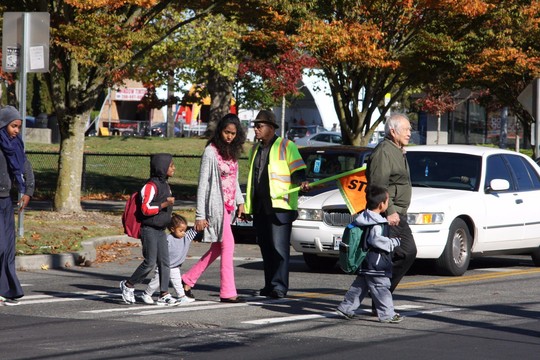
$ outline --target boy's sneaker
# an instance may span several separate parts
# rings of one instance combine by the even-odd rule
[[[404,317],[397,313],[393,316],[394,317],[384,320],[380,320],[380,322],[387,323],[401,323],[404,318]]]
[[[336,309],[336,314],[343,318],[347,320],[351,320],[355,318],[355,315],[353,314],[347,314],[339,309]]]
[[[191,298],[187,296],[182,296],[177,299],[178,304],[181,305],[194,302],[196,300],[193,298]]]
[[[16,299],[11,298],[7,298],[0,296],[0,306],[15,306],[20,305],[20,301]]]
[[[141,300],[146,304],[150,305],[154,304],[154,301],[152,297],[146,293],[145,292],[141,292],[143,293],[140,295]]]
[[[126,286],[126,281],[124,280],[120,282],[120,289],[122,293],[122,297],[125,303],[129,304],[133,304],[137,301],[135,301],[134,288],[130,288]]]
[[[175,306],[180,304],[178,301],[169,294],[164,295],[166,296],[159,297],[156,303],[159,306]]]

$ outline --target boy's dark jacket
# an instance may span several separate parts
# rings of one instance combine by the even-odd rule
[[[157,189],[156,193],[150,205],[159,207],[161,203],[166,202],[168,197],[172,196],[172,195],[168,181],[167,171],[172,161],[172,155],[163,153],[164,154],[156,154],[152,156],[150,166],[150,178],[147,183],[150,182],[154,183]],[[171,205],[160,210],[159,213],[153,216],[143,216],[142,225],[160,229],[165,229],[169,225],[173,209]]]

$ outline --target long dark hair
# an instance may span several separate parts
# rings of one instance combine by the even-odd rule
[[[237,115],[230,113],[222,118],[218,123],[212,137],[208,140],[207,145],[212,144],[216,147],[223,158],[227,160],[233,159],[234,160],[238,160],[243,150],[243,145],[246,140],[246,135]],[[221,135],[223,131],[230,123],[236,126],[236,136],[233,141],[229,144],[224,141]]]

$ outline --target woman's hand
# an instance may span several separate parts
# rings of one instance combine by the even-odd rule
[[[30,196],[23,194],[21,198],[17,204],[18,206],[19,211],[20,211],[24,210],[27,206],[30,200]]]
[[[203,231],[208,225],[208,223],[206,219],[202,219],[204,220],[196,220],[195,223],[195,230],[198,231]]]
[[[239,204],[237,208],[237,218],[240,219],[244,219],[245,215],[245,211],[244,204]]]

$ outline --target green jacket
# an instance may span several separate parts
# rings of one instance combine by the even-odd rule
[[[366,173],[368,184],[372,184],[387,188],[389,195],[389,205],[386,214],[390,215],[396,212],[405,216],[411,201],[412,191],[409,168],[403,151],[394,143],[389,139],[385,138],[374,150],[368,161]]]

